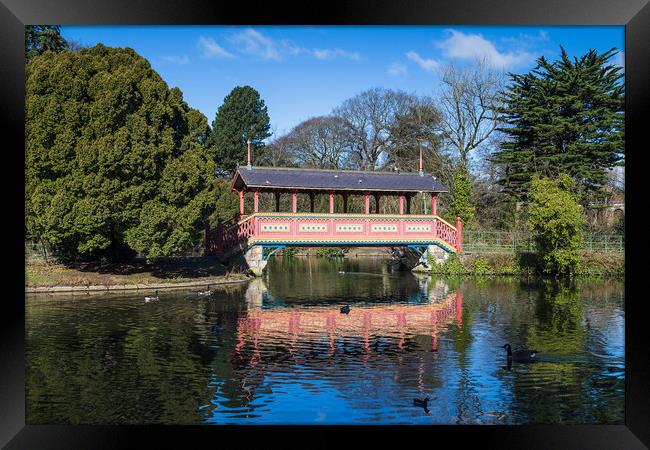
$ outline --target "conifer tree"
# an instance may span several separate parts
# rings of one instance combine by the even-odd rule
[[[471,184],[469,179],[467,170],[464,164],[459,163],[454,176],[454,181],[452,191],[452,212],[455,217],[460,217],[463,223],[467,226],[471,225],[474,219],[475,213],[475,209],[472,204],[471,195]]]
[[[258,157],[265,145],[263,140],[270,136],[270,122],[266,106],[258,91],[249,86],[237,86],[225,98],[223,103],[219,108],[214,121],[212,130],[207,140],[206,145],[212,152],[219,172],[228,175],[234,172],[238,164],[246,163],[247,158],[247,140],[251,139],[251,149],[253,156]]]
[[[511,74],[511,84],[504,93],[504,106],[499,109],[507,125],[500,129],[510,138],[503,142],[493,157],[493,162],[499,166],[500,182],[506,191],[520,199],[526,198],[532,178],[536,175],[557,179],[562,172],[574,178],[583,200],[591,193],[598,192],[607,182],[607,170],[621,163],[624,151],[624,87],[622,83],[622,69],[608,62],[617,52],[613,49],[601,54],[592,49],[580,58],[570,58],[562,47],[560,59],[551,63],[544,57],[539,58],[535,69],[524,75]]]

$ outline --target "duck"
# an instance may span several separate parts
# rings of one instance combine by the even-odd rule
[[[536,350],[522,349],[512,352],[511,346],[508,342],[501,347],[507,349],[507,357],[508,361],[525,362],[532,362],[537,360],[538,351]]]
[[[340,312],[343,314],[349,314],[350,310],[350,305],[346,305],[340,308]]]
[[[145,296],[144,300],[147,302],[155,301],[159,300],[158,292],[156,289],[155,294],[155,296]]]
[[[212,291],[210,289],[210,285],[208,285],[206,290],[204,291],[198,291],[198,295],[201,296],[208,296],[212,294]]]
[[[413,402],[414,406],[422,407],[427,414],[429,412],[428,407],[429,398],[427,396],[424,400],[418,399],[414,399]]]

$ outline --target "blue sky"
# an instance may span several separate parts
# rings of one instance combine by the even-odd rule
[[[225,96],[237,85],[250,85],[257,89],[267,104],[274,136],[281,135],[307,118],[328,114],[344,100],[372,87],[399,89],[421,95],[436,95],[439,83],[439,68],[446,63],[471,64],[478,58],[484,58],[497,69],[514,72],[526,72],[532,68],[537,57],[544,55],[551,60],[557,58],[562,44],[570,55],[580,56],[591,48],[602,52],[614,47],[624,50],[624,26],[528,27],[444,26],[211,26],[62,26],[62,33],[65,38],[89,46],[101,43],[113,47],[130,47],[149,60],[152,66],[171,87],[180,87],[189,105],[203,112],[211,124]],[[615,62],[623,66],[623,52]]]

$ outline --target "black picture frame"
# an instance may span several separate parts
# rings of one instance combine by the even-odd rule
[[[2,241],[7,264],[4,273],[5,292],[0,344],[0,443],[8,448],[111,448],[136,446],[134,439],[145,439],[147,447],[168,447],[173,440],[201,439],[212,445],[223,445],[214,438],[226,436],[250,447],[254,441],[269,443],[269,433],[279,445],[304,445],[305,441],[293,437],[296,431],[308,431],[309,441],[336,444],[341,431],[366,439],[383,440],[389,433],[413,446],[417,437],[431,444],[450,437],[453,446],[471,439],[484,448],[557,448],[624,449],[647,448],[650,444],[650,376],[647,345],[649,327],[645,323],[642,271],[648,266],[644,252],[644,201],[647,191],[644,177],[643,152],[647,146],[644,140],[650,117],[650,5],[647,0],[536,0],[524,2],[513,0],[473,2],[469,0],[442,1],[380,0],[285,3],[254,1],[224,4],[202,0],[173,1],[163,4],[152,0],[86,1],[78,0],[0,0],[0,105],[3,157],[9,157],[2,175],[5,232]],[[306,25],[310,24],[457,25],[625,25],[626,127],[626,304],[625,346],[626,351],[625,425],[535,426],[467,426],[401,427],[140,427],[25,425],[24,302],[24,285],[17,285],[24,276],[20,265],[24,227],[24,28],[25,24],[98,25],[133,24],[201,24]]]

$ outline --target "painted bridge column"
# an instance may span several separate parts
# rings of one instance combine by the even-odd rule
[[[458,253],[462,253],[462,224],[461,219],[458,215],[456,218],[456,248]]]
[[[256,189],[256,191],[254,191],[254,213],[258,213],[259,211],[259,193]]]
[[[329,213],[332,214],[334,213],[334,194],[333,192],[329,192]]]
[[[239,191],[240,209],[240,215],[244,215],[245,214],[244,203],[244,191],[242,190],[240,191]]]
[[[369,214],[370,210],[370,206],[369,195],[366,191],[364,194],[365,210],[365,214]]]
[[[432,215],[436,215],[437,213],[437,193],[432,193],[431,202],[431,213]]]
[[[298,192],[294,191],[292,193],[292,212],[295,213],[297,212],[297,193]]]
[[[399,214],[402,215],[404,214],[404,209],[405,197],[402,193],[402,195],[399,195]]]

